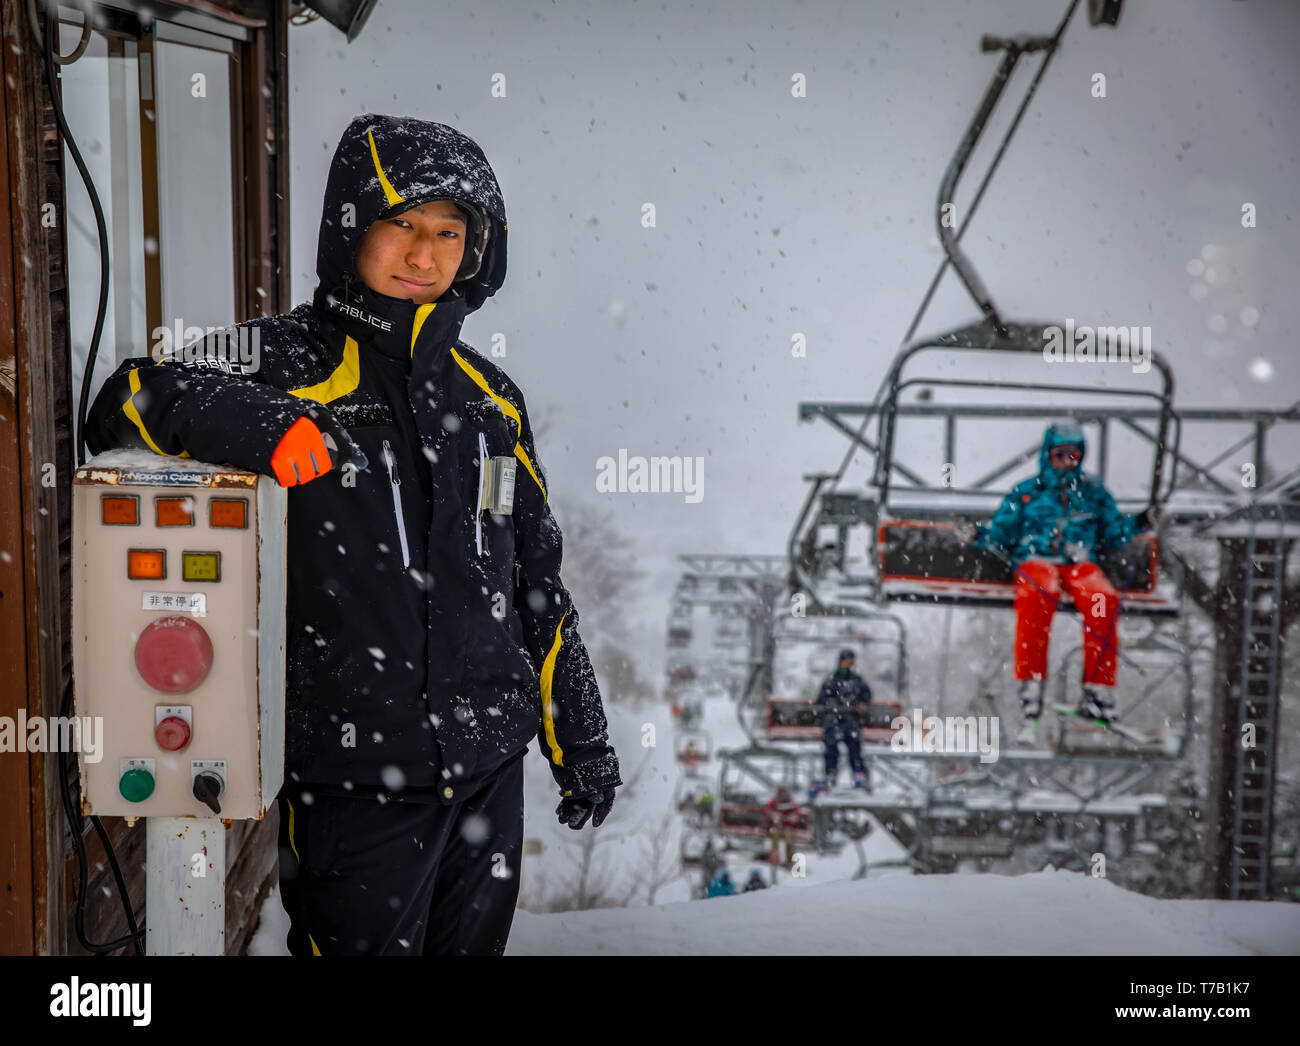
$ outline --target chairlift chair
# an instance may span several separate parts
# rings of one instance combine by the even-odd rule
[[[884,647],[890,664],[891,690],[899,700],[873,700],[867,721],[862,728],[862,739],[871,742],[887,742],[893,733],[890,724],[902,711],[908,698],[906,644],[906,625],[897,615],[876,610],[868,611],[853,606],[819,607],[819,614],[800,619],[791,619],[783,613],[773,634],[776,646],[810,644],[822,653],[847,646],[858,648],[860,653],[873,647]],[[772,740],[822,740],[822,711],[812,698],[774,693],[766,702],[764,726],[767,737]],[[826,673],[820,670],[826,666],[809,664],[810,677],[815,677],[815,686],[819,686]],[[864,673],[876,696],[880,693],[879,679]]]
[[[788,753],[775,749],[751,750],[721,752],[717,814],[717,829],[724,838],[744,846],[769,838],[766,804],[780,786],[786,786],[794,797],[805,796],[809,778],[797,759]],[[800,843],[811,839],[813,826],[810,811],[802,809],[799,823],[793,830],[793,838]],[[761,771],[753,764],[757,761],[764,761],[774,765],[775,773]]]
[[[913,482],[903,485],[896,480],[897,419],[906,413],[943,417],[945,426],[944,453],[955,457],[958,419],[996,416],[1057,418],[1066,415],[1082,425],[1107,426],[1113,418],[1130,423],[1135,416],[1156,418],[1155,433],[1136,427],[1154,446],[1145,502],[1147,508],[1164,502],[1173,486],[1173,469],[1166,469],[1166,458],[1176,454],[1177,419],[1172,407],[1173,378],[1168,365],[1153,352],[1151,362],[1161,381],[1159,390],[1106,389],[1042,381],[1022,382],[949,378],[937,373],[911,377],[907,365],[927,349],[951,353],[1023,353],[1040,344],[1044,324],[1007,324],[1004,331],[987,322],[914,343],[901,353],[889,375],[879,417],[880,439],[872,482],[881,506],[876,532],[880,599],[951,605],[1012,605],[1015,589],[1007,558],[965,543],[953,528],[956,522],[990,519],[1010,482],[1002,478],[1029,454],[1025,451],[966,487],[919,482],[920,470],[906,469]],[[1124,548],[1098,554],[1099,563],[1120,594],[1122,611],[1168,618],[1179,615],[1178,587],[1158,586],[1158,537],[1146,533]],[[903,393],[916,386],[1027,392],[1072,393],[1084,398],[1100,394],[1147,402],[1148,407],[1131,411],[1098,407],[1020,406],[1010,412],[1003,402],[905,408],[899,403]],[[1073,610],[1073,603],[1062,598],[1060,609]]]
[[[937,234],[948,262],[980,311],[978,322],[906,344],[892,364],[882,390],[872,484],[880,510],[876,531],[880,598],[958,605],[1010,605],[1014,589],[1007,560],[961,542],[954,531],[954,497],[986,497],[1017,462],[1016,458],[966,487],[940,485],[941,469],[920,472],[905,468],[897,458],[897,423],[903,411],[944,417],[944,463],[954,462],[959,441],[957,418],[1006,415],[1008,397],[1023,399],[1030,392],[1068,393],[1081,397],[1085,406],[1062,410],[1059,405],[1040,410],[1043,417],[1071,416],[1080,423],[1101,422],[1103,445],[1099,450],[1104,467],[1107,412],[1086,406],[1096,387],[1056,381],[1009,381],[958,379],[938,372],[917,378],[908,369],[925,351],[938,350],[951,362],[953,354],[1042,354],[1047,329],[1070,330],[1071,324],[1005,320],[959,243],[961,235],[948,218],[961,176],[1021,56],[1044,51],[1040,79],[1077,5],[1072,2],[1053,37],[982,37],[981,50],[1002,52],[1003,59],[942,178],[935,207]],[[1153,351],[1149,362],[1161,381],[1158,390],[1110,389],[1106,395],[1145,404],[1144,410],[1109,407],[1129,427],[1151,438],[1154,449],[1145,507],[1159,506],[1172,490],[1177,459],[1177,420],[1172,407],[1173,380],[1169,365]],[[1178,614],[1178,599],[1157,591],[1157,541],[1153,534],[1099,560],[1121,595],[1123,609],[1131,612],[1170,616]],[[902,393],[922,385],[931,398],[936,389],[989,389],[1000,393],[993,403],[901,406]],[[1092,25],[1117,23],[1121,4],[1100,2],[1089,8]],[[1156,433],[1144,433],[1134,419],[1154,413]],[[974,518],[989,518],[997,503],[974,509]],[[1037,417],[1033,409],[1017,404],[1013,414]],[[1021,104],[1022,114],[1038,83],[1036,77]],[[911,482],[904,498],[895,475]],[[1019,113],[1003,139],[1004,149],[1019,120]],[[990,167],[980,194],[996,168],[1001,149]],[[1167,456],[1176,463],[1165,475]]]
[[[692,639],[692,631],[690,627],[676,626],[671,626],[668,631],[667,644],[670,649],[684,649],[690,646]]]
[[[715,785],[712,777],[704,774],[688,772],[679,777],[674,787],[674,807],[680,811],[696,803],[700,795],[707,794],[714,794],[716,799]]]
[[[678,761],[689,764],[712,761],[713,745],[711,734],[702,730],[689,730],[681,733],[678,739],[676,752]]]

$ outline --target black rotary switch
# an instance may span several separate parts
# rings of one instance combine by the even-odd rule
[[[193,794],[216,814],[220,814],[221,810],[218,798],[222,790],[223,782],[219,775],[210,771],[202,771],[195,775],[193,782]]]

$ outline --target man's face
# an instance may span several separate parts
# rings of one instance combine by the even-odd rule
[[[463,259],[467,227],[464,216],[450,200],[435,200],[407,210],[394,217],[372,222],[355,254],[356,273],[371,290],[393,297],[409,299],[420,305],[437,301],[450,287]]]
[[[842,669],[852,669],[855,663],[854,658],[842,658],[839,662],[839,667]]]
[[[1053,467],[1062,471],[1069,471],[1077,467],[1082,457],[1082,448],[1075,444],[1061,444],[1051,448],[1049,452],[1049,460]]]

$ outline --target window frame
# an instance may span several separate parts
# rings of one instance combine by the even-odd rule
[[[230,131],[227,154],[230,158],[232,267],[234,299],[231,322],[274,313],[282,298],[277,287],[263,286],[256,273],[267,268],[271,243],[278,238],[274,210],[249,197],[267,180],[261,171],[244,173],[250,135],[257,131],[246,122],[245,92],[250,88],[250,67],[266,65],[260,47],[264,34],[252,31],[266,24],[259,19],[243,19],[241,24],[162,2],[155,4],[149,23],[122,0],[101,0],[91,17],[93,31],[105,39],[109,59],[126,57],[126,43],[134,43],[137,52],[139,148],[142,238],[158,245],[154,252],[144,251],[145,336],[169,324],[163,315],[162,274],[165,264],[159,190],[159,163],[155,98],[156,76],[155,43],[162,42],[202,48],[229,57],[227,105]],[[57,17],[61,28],[79,32],[83,22],[83,12],[60,4]],[[149,350],[147,346],[119,346],[119,352],[140,356]],[[249,250],[252,243],[259,243],[260,251]]]

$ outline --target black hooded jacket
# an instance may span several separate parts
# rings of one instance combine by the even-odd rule
[[[577,795],[621,783],[594,672],[578,631],[578,615],[560,578],[562,538],[551,512],[522,393],[496,365],[457,338],[464,318],[502,285],[506,266],[506,217],[498,183],[478,144],[448,126],[414,119],[364,115],[348,125],[332,161],[321,216],[315,297],[285,315],[255,320],[207,335],[204,356],[189,352],[127,360],[104,384],[91,409],[86,433],[91,452],[135,446],[273,475],[270,456],[293,421],[306,415],[337,441],[346,461],[324,475],[288,490],[288,548],[286,777],[297,785],[432,790],[444,804],[460,800],[536,735],[562,794]],[[467,255],[485,227],[484,247],[440,301],[426,306],[376,293],[358,279],[352,259],[371,222],[436,199],[451,199],[471,213]],[[512,513],[478,513],[481,444],[489,457],[509,457],[517,467]],[[257,347],[257,366],[242,367],[221,350],[241,338]]]
[[[870,703],[872,699],[871,691],[865,680],[853,670],[838,669],[824,679],[818,694],[817,703],[823,710],[823,725],[830,726],[855,725],[860,717],[859,706]]]

